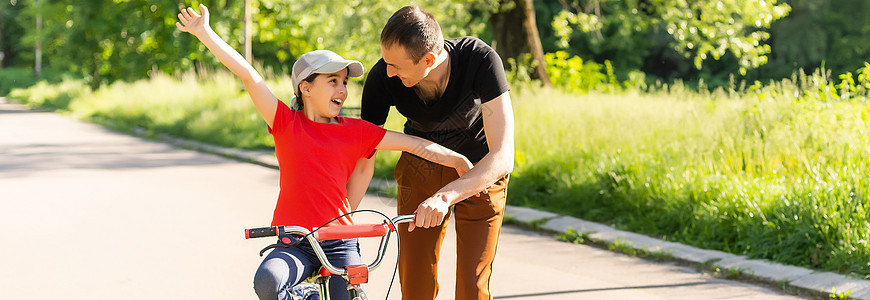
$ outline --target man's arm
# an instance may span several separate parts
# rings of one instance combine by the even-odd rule
[[[478,193],[512,172],[514,165],[514,120],[509,91],[482,105],[484,129],[490,152],[482,158],[471,170],[456,180],[450,182],[418,206],[416,222],[409,225],[409,231],[416,227],[422,227],[426,228],[440,225],[450,206]]]

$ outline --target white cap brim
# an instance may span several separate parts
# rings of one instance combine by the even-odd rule
[[[319,68],[315,69],[313,73],[324,74],[328,74],[337,72],[345,68],[348,68],[348,77],[357,77],[362,76],[364,70],[363,66],[360,62],[352,60],[343,60],[339,61],[334,61],[327,63]]]

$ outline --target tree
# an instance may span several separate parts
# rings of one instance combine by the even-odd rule
[[[861,68],[870,55],[870,19],[865,17],[870,11],[870,4],[863,0],[788,0],[787,3],[793,8],[791,14],[772,25],[769,31],[771,35],[770,43],[771,47],[770,62],[759,70],[757,75],[761,78],[778,78],[791,76],[798,69],[804,69],[808,74],[823,65],[834,74],[841,74]]]
[[[245,20],[244,29],[245,34],[244,39],[244,56],[248,64],[252,64],[253,60],[252,53],[252,15],[251,0],[245,0],[244,3],[244,22]]]
[[[35,33],[36,38],[35,45],[35,54],[34,73],[36,79],[42,77],[42,37],[41,39],[43,23],[42,17],[42,13],[38,12],[36,16]],[[42,0],[37,0],[35,5],[37,8],[41,7]]]
[[[26,4],[16,1],[10,1],[0,0],[0,68],[16,65],[20,52],[26,51],[19,42],[22,38],[24,34],[24,30],[19,24],[16,19],[25,5]]]
[[[546,71],[546,65],[540,36],[538,32],[534,8],[532,0],[500,0],[497,8],[490,18],[490,22],[492,26],[493,38],[492,45],[504,61],[509,58],[519,58],[525,54],[530,53],[535,66],[534,78],[541,80],[544,86],[551,85],[549,77]]]
[[[553,26],[566,46],[576,43],[587,45],[587,49],[597,54],[612,52],[624,53],[636,50],[644,51],[647,47],[640,47],[629,39],[646,39],[651,42],[660,31],[671,38],[666,44],[681,56],[692,61],[695,68],[701,69],[705,61],[711,58],[718,60],[728,52],[737,59],[740,74],[745,74],[747,70],[759,67],[767,62],[766,54],[770,53],[770,46],[763,43],[770,35],[765,31],[773,22],[786,16],[791,8],[786,4],[777,4],[777,0],[761,1],[727,0],[656,0],[584,0],[580,1],[563,2],[565,11],[553,21]],[[624,40],[624,43],[614,43],[608,39]]]
[[[291,62],[300,55],[313,49],[330,49],[343,56],[361,61],[366,66],[372,66],[380,57],[380,50],[377,44],[382,27],[393,13],[406,4],[401,2],[382,0],[360,0],[351,2],[340,0],[298,0],[296,1],[257,1],[254,10],[257,14],[255,18],[255,40],[262,46],[271,47],[268,54],[282,61]],[[424,0],[415,3],[431,13],[438,19],[445,37],[480,34],[485,28],[484,21],[475,19],[477,1],[468,2],[462,1]]]
[[[32,66],[35,60],[33,52],[38,36],[42,43],[44,65],[69,72],[90,82],[92,87],[118,80],[133,80],[149,76],[154,71],[172,73],[201,66],[221,67],[219,63],[196,39],[178,33],[174,25],[179,9],[187,5],[196,6],[200,4],[145,0],[80,0],[73,3],[63,0],[42,0],[42,6],[34,6],[30,0],[23,8],[6,9],[8,0],[0,0],[0,33],[4,37],[0,49],[6,53],[17,46],[27,51],[12,51],[3,62]],[[402,5],[394,1],[374,0],[341,1],[336,0],[250,0],[251,27],[251,56],[256,58],[254,65],[270,68],[279,72],[288,72],[297,56],[308,51],[321,48],[330,49],[346,57],[359,60],[369,67],[380,58],[380,50],[377,44],[381,28],[392,13]],[[473,15],[464,1],[425,0],[417,3],[437,16],[446,36],[477,35],[485,28],[484,21]],[[244,51],[246,29],[244,25],[245,5],[243,0],[200,0],[212,10],[212,28],[232,46],[240,51]],[[19,25],[24,33],[18,38],[7,43],[10,34]],[[34,27],[37,15],[42,15],[44,27],[41,33],[37,33]],[[19,0],[17,7],[21,7],[24,2]]]

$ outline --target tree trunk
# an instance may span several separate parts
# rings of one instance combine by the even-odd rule
[[[3,19],[3,14],[0,14],[0,69],[4,68],[5,64],[5,49],[3,41],[3,32],[4,28],[3,25],[4,17]]]
[[[493,28],[493,47],[505,61],[509,58],[520,58],[523,54],[530,53],[535,64],[535,71],[531,74],[532,78],[539,79],[544,86],[550,86],[551,82],[546,71],[546,64],[537,27],[533,4],[532,0],[500,0],[500,10],[492,15],[490,21]]]
[[[244,3],[245,6],[244,11],[244,19],[245,23],[244,28],[245,35],[244,40],[244,48],[245,58],[248,64],[252,64],[253,59],[252,58],[252,29],[251,6],[251,0],[245,0]]]
[[[36,3],[37,8],[39,11],[36,17],[36,31],[35,54],[35,58],[34,75],[36,79],[40,79],[42,76],[42,32],[41,34],[43,24],[42,23],[42,12],[43,8],[41,6],[42,0],[37,0]]]

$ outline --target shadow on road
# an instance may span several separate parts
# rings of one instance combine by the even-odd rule
[[[495,299],[522,299],[539,296],[546,296],[581,293],[595,292],[619,290],[638,289],[668,288],[688,286],[695,286],[709,284],[711,282],[691,282],[691,283],[660,285],[631,286],[607,288],[586,289],[576,290],[560,291],[526,294],[500,296],[492,297]]]
[[[180,151],[176,148],[155,143],[143,147],[142,141],[135,141],[127,143],[112,141],[98,142],[91,142],[64,144],[24,144],[0,148],[0,177],[12,177],[29,176],[40,172],[71,169],[80,170],[84,169],[115,170],[207,165],[226,163],[226,161],[216,156],[206,155],[188,151]]]

